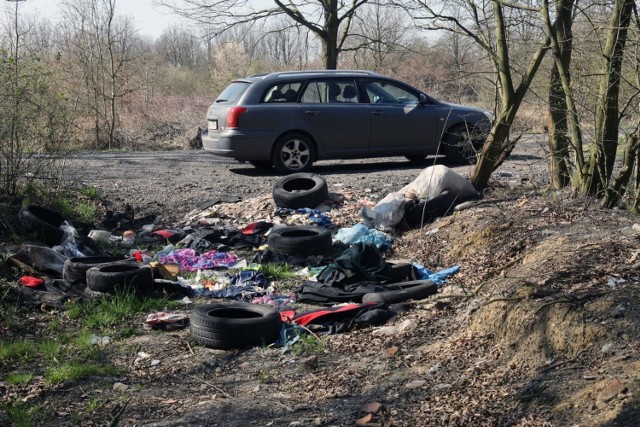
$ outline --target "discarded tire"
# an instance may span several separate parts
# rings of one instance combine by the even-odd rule
[[[64,234],[63,230],[59,227],[67,220],[58,213],[52,210],[40,206],[32,205],[21,208],[19,215],[19,219],[23,227],[28,231],[36,233],[47,245],[54,246],[60,244]]]
[[[91,256],[87,257],[75,257],[69,258],[65,261],[63,269],[63,279],[72,285],[86,283],[86,274],[89,269],[105,263],[110,263],[118,261],[119,259],[115,257],[105,256]]]
[[[102,264],[88,269],[86,273],[86,280],[87,286],[90,290],[106,293],[113,293],[117,290],[122,290],[131,289],[138,293],[148,292],[152,287],[154,282],[152,268],[145,266],[142,267],[136,263],[124,262],[113,262],[115,263]]]
[[[303,226],[290,226],[273,229],[270,233],[268,239],[268,247],[272,252],[287,255],[302,255],[306,256],[313,255],[325,255],[329,253],[332,247],[332,241],[330,231],[322,227],[316,226]]]
[[[301,208],[313,208],[325,201],[328,197],[328,189],[327,184],[324,178],[317,174],[301,172],[289,175],[282,178],[276,182],[273,188],[273,199],[277,207],[281,207],[294,209]]]
[[[429,280],[418,280],[397,284],[402,288],[399,289],[381,292],[365,294],[362,299],[363,303],[375,302],[389,304],[394,304],[410,300],[418,300],[426,298],[437,293],[437,285]]]
[[[192,309],[190,320],[190,333],[195,341],[207,347],[219,349],[243,348],[250,346],[271,344],[277,340],[282,322],[279,314],[272,306],[245,303],[241,302],[231,302],[199,306]]]

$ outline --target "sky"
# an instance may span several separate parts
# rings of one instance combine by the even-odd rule
[[[166,11],[157,6],[152,6],[152,0],[116,0],[116,13],[120,15],[131,17],[135,26],[138,30],[140,34],[146,35],[156,38],[162,33],[164,29],[173,24],[179,24],[182,22],[179,17],[170,14]],[[23,11],[29,15],[36,14],[40,17],[45,17],[55,22],[59,15],[60,0],[26,0],[20,2],[18,10],[20,14]],[[7,3],[12,10],[14,10],[14,3]]]

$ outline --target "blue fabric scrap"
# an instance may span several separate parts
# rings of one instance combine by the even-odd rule
[[[435,273],[430,270],[418,262],[414,262],[413,265],[416,269],[417,278],[420,280],[430,280],[436,284],[440,286],[446,282],[446,278],[455,274],[460,270],[460,266],[454,266],[440,271]]]

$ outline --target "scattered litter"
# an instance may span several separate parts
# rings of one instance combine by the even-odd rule
[[[32,288],[36,288],[41,286],[45,283],[43,279],[37,277],[29,276],[21,276],[18,281],[21,285]]]
[[[187,326],[188,321],[188,317],[184,314],[161,312],[157,312],[148,315],[146,319],[146,323],[152,327],[159,329],[170,330],[181,329]]]
[[[103,347],[107,346],[108,345],[112,342],[112,338],[108,336],[101,337],[99,336],[93,335],[91,341],[92,345],[97,345]]]

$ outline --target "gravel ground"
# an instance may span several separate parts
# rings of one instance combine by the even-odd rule
[[[223,194],[235,195],[245,199],[270,193],[273,185],[280,177],[274,169],[266,172],[257,170],[247,163],[241,163],[209,154],[200,150],[82,154],[69,159],[66,169],[68,178],[79,181],[99,189],[108,209],[121,212],[126,204],[132,205],[136,218],[152,215],[156,216],[159,222],[178,220],[195,208],[197,204]],[[358,160],[319,161],[312,171],[325,177],[332,192],[352,190],[369,193],[371,199],[380,198],[412,181],[426,165],[415,165],[400,157]],[[533,136],[523,139],[511,157],[500,169],[496,176],[494,185],[517,185],[525,180],[547,179],[546,146],[541,138]],[[471,167],[457,167],[455,171],[468,177]]]

